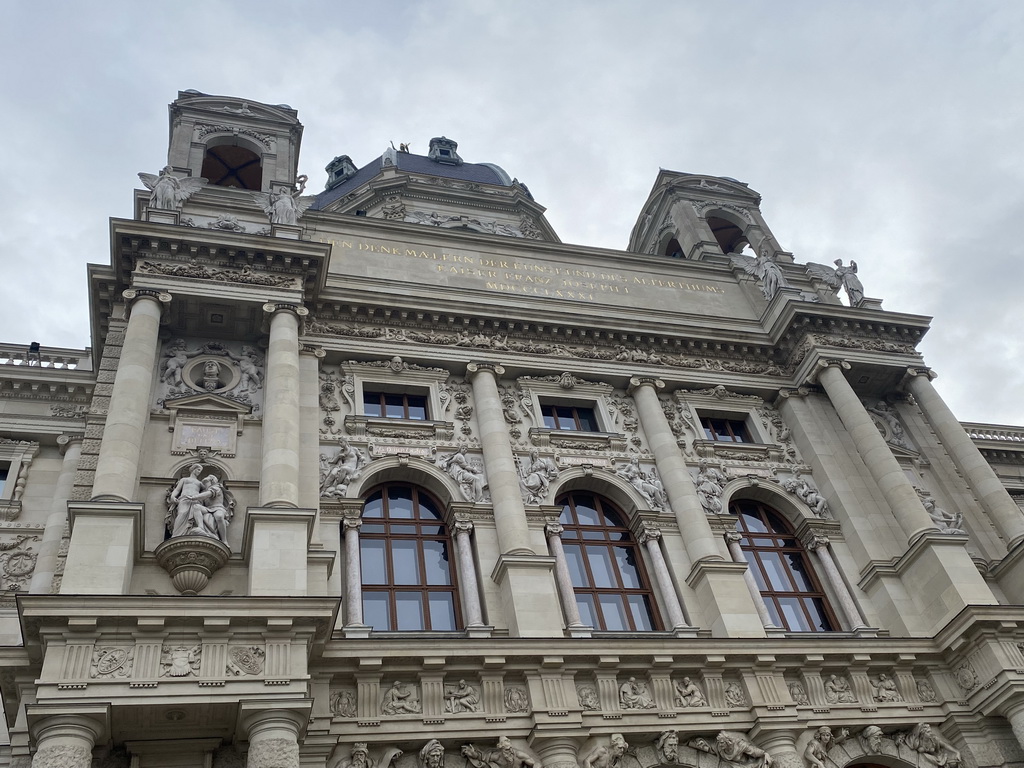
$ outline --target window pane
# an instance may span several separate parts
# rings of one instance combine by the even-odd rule
[[[360,537],[360,554],[362,577],[362,584],[383,585],[387,583],[387,577],[385,547],[386,541]]]
[[[811,617],[813,623],[818,631],[830,631],[833,629],[826,615],[823,602],[820,598],[803,598],[804,606]]]
[[[402,535],[417,535],[420,531],[420,526],[416,524],[392,524],[390,527],[390,533],[395,536]]]
[[[423,595],[419,592],[403,592],[395,592],[397,623],[396,629],[408,631],[425,629],[423,609]]]
[[[582,624],[593,627],[599,627],[596,616],[593,595],[587,594],[577,594],[576,597],[577,606],[580,614]]]
[[[754,578],[760,591],[766,591],[768,587],[766,586],[764,575],[759,564],[759,553],[748,551],[743,551],[748,564],[748,569]]]
[[[760,552],[760,558],[768,577],[772,589],[778,591],[792,591],[792,587],[787,575],[787,571],[779,552]]]
[[[420,571],[418,553],[418,542],[414,540],[391,540],[392,567],[394,574],[394,584],[399,585],[418,585],[423,583]]]
[[[623,602],[621,595],[598,595],[599,601],[604,620],[604,629],[610,631],[624,631],[630,629]]]
[[[758,532],[765,533],[769,532],[767,527],[760,517],[749,513],[743,512],[741,515],[741,520],[744,526],[745,530],[752,532]]]
[[[638,589],[642,586],[635,562],[633,549],[625,547],[613,547],[613,551],[622,581],[622,586],[626,588]]]
[[[374,416],[378,417],[382,415],[382,412],[379,393],[371,392],[364,392],[364,415],[369,416]]]
[[[777,627],[784,628],[786,625],[782,618],[774,599],[766,598],[765,603],[772,618],[772,623]]]
[[[636,630],[649,631],[653,630],[652,614],[648,599],[645,595],[627,595],[627,600]]]
[[[432,500],[423,493],[417,495],[419,510],[419,518],[422,520],[441,520],[441,516]]]
[[[805,569],[804,557],[799,553],[787,553],[786,558],[791,570],[791,575],[796,584],[796,590],[806,592],[813,591],[813,589]]]
[[[388,516],[392,518],[407,519],[413,519],[412,493],[412,489],[407,487],[392,487],[388,489]]]
[[[558,429],[556,420],[552,411],[548,409],[544,409],[544,424],[546,428],[553,429]]]
[[[614,588],[619,586],[615,580],[612,560],[607,548],[600,546],[586,546],[586,553],[594,582],[593,586],[599,588]]]
[[[449,593],[434,592],[428,594],[430,614],[431,629],[435,631],[450,631],[456,629],[453,594]]]
[[[424,560],[424,565],[427,585],[450,585],[450,569],[446,543],[442,541],[428,541],[422,541]]]
[[[371,523],[363,522],[360,528],[360,534],[364,536],[368,534],[384,534],[386,531],[386,527],[384,523]]]
[[[598,540],[603,541],[607,540],[605,531],[599,529],[597,530],[589,530],[583,529],[581,538],[588,540]]]
[[[596,419],[593,410],[588,408],[577,408],[577,415],[579,422],[579,429],[583,431],[597,431]]]
[[[406,413],[403,395],[386,394],[385,397],[385,415],[389,418],[405,418]]]
[[[408,406],[408,419],[426,420],[427,416],[426,405],[426,398],[422,396],[407,396]]]
[[[779,597],[778,602],[781,609],[786,626],[792,631],[811,631],[811,628],[803,612],[800,599],[793,597]]]
[[[582,556],[579,545],[563,545],[571,580],[574,587],[589,587],[583,563]]]
[[[363,592],[363,617],[364,623],[379,631],[391,630],[388,616],[388,595],[385,593]]]
[[[378,518],[383,516],[383,507],[382,494],[376,493],[366,501],[362,517],[365,518]]]
[[[596,526],[601,525],[601,517],[595,507],[592,497],[586,496],[579,496],[574,498],[576,515],[579,525],[592,525]]]

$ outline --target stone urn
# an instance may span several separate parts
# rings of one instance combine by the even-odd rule
[[[154,552],[158,564],[168,572],[175,587],[184,595],[196,595],[206,587],[211,576],[219,569],[227,563],[231,553],[229,548],[218,539],[206,536],[188,535],[169,539],[157,546]]]

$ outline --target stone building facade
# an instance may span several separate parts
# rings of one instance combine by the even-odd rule
[[[391,147],[361,169],[346,155],[330,161],[325,191],[309,195],[297,170],[302,127],[292,108],[183,91],[171,106],[168,167],[142,177],[131,219],[111,220],[111,263],[89,267],[92,349],[7,345],[0,349],[0,570],[0,684],[11,740],[4,759],[20,768],[166,767],[353,768],[629,768],[657,766],[991,766],[1024,763],[1024,513],[1024,429],[958,422],[936,392],[917,346],[929,323],[865,295],[853,265],[808,263],[785,250],[760,214],[758,194],[734,179],[661,171],[623,252],[561,243],[527,187],[496,166],[462,160],[455,140],[435,138],[426,157]]]

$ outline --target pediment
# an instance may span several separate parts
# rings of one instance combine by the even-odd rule
[[[165,400],[165,409],[172,411],[180,411],[210,413],[223,413],[233,415],[249,415],[252,411],[252,406],[231,399],[220,395],[209,393],[200,393],[196,394]]]

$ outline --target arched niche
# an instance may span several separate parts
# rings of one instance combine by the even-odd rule
[[[209,180],[210,185],[257,191],[261,190],[263,181],[262,148],[257,144],[241,137],[229,136],[216,136],[209,139],[206,144],[201,172],[201,176]]]
[[[416,457],[389,456],[372,461],[366,466],[358,480],[349,484],[345,498],[362,498],[377,485],[394,482],[410,484],[424,488],[435,497],[444,507],[463,499],[462,494],[453,479],[426,460]]]
[[[714,238],[724,254],[741,252],[744,246],[749,244],[747,233],[750,223],[735,213],[721,208],[710,208],[704,212],[703,216]]]
[[[626,481],[614,473],[606,470],[587,470],[581,467],[574,467],[560,472],[557,479],[551,483],[545,503],[551,504],[562,494],[572,491],[584,491],[605,497],[626,514],[630,521],[634,518],[638,509],[647,509],[649,506],[646,500]]]

